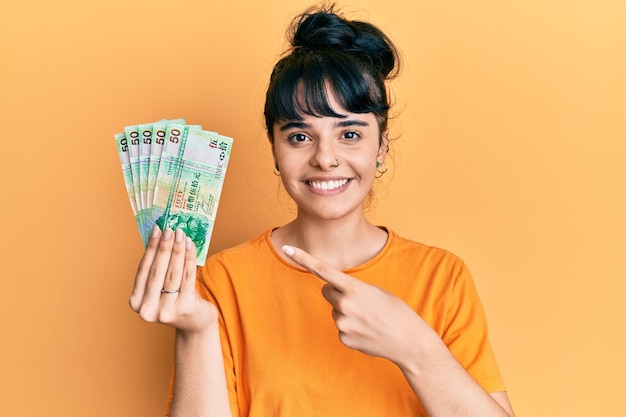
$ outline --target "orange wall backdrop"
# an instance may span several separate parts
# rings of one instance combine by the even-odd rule
[[[354,17],[370,20],[386,29],[404,52],[404,74],[393,84],[397,117],[394,122],[393,162],[379,189],[370,218],[416,240],[451,249],[465,259],[473,273],[490,319],[492,338],[518,416],[625,416],[626,412],[626,162],[626,2],[615,0],[450,1],[356,0],[339,4]],[[213,253],[290,219],[293,210],[272,173],[272,161],[262,125],[262,103],[270,68],[284,48],[284,30],[291,17],[310,3],[300,0],[246,1],[127,1],[19,0],[0,4],[1,212],[0,391],[2,415],[25,417],[56,416],[159,416],[163,412],[172,355],[173,330],[141,322],[126,304],[142,247],[127,200],[113,135],[126,125],[177,117],[236,138],[211,249]]]

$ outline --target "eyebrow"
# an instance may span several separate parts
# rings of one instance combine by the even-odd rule
[[[280,131],[284,131],[292,129],[297,129],[310,128],[311,126],[310,124],[300,121],[291,121],[286,123],[279,128]],[[351,119],[353,120],[341,120],[335,123],[335,127],[348,127],[355,126],[368,127],[369,123],[365,121]]]

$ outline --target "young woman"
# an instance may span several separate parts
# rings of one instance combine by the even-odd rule
[[[180,231],[155,229],[138,269],[130,303],[143,319],[176,327],[176,356],[170,416],[343,416],[514,416],[488,340],[484,314],[470,276],[463,262],[447,251],[413,242],[386,228],[370,224],[362,213],[376,177],[384,174],[388,142],[387,119],[390,105],[385,82],[397,72],[398,56],[392,42],[372,24],[345,20],[331,8],[306,12],[294,21],[290,52],[277,63],[271,76],[265,107],[266,125],[274,157],[275,171],[298,208],[294,221],[211,257],[204,267],[196,269],[194,244]]]

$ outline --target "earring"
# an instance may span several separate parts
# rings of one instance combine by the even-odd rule
[[[279,176],[280,176],[280,172],[279,168],[277,164],[275,164],[273,171],[274,175]]]
[[[375,178],[379,178],[381,177],[387,172],[388,168],[385,162],[377,162],[376,165],[376,173]]]

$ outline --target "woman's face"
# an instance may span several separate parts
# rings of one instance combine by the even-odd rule
[[[346,117],[320,117],[304,115],[302,120],[284,120],[274,125],[273,150],[275,161],[279,168],[284,187],[297,204],[299,216],[308,216],[324,219],[339,219],[354,213],[362,214],[364,200],[369,195],[375,176],[377,162],[383,163],[387,148],[387,136],[385,131],[381,136],[378,122],[373,113],[358,114],[349,112],[339,106],[333,95],[328,94],[329,102],[335,112]]]

